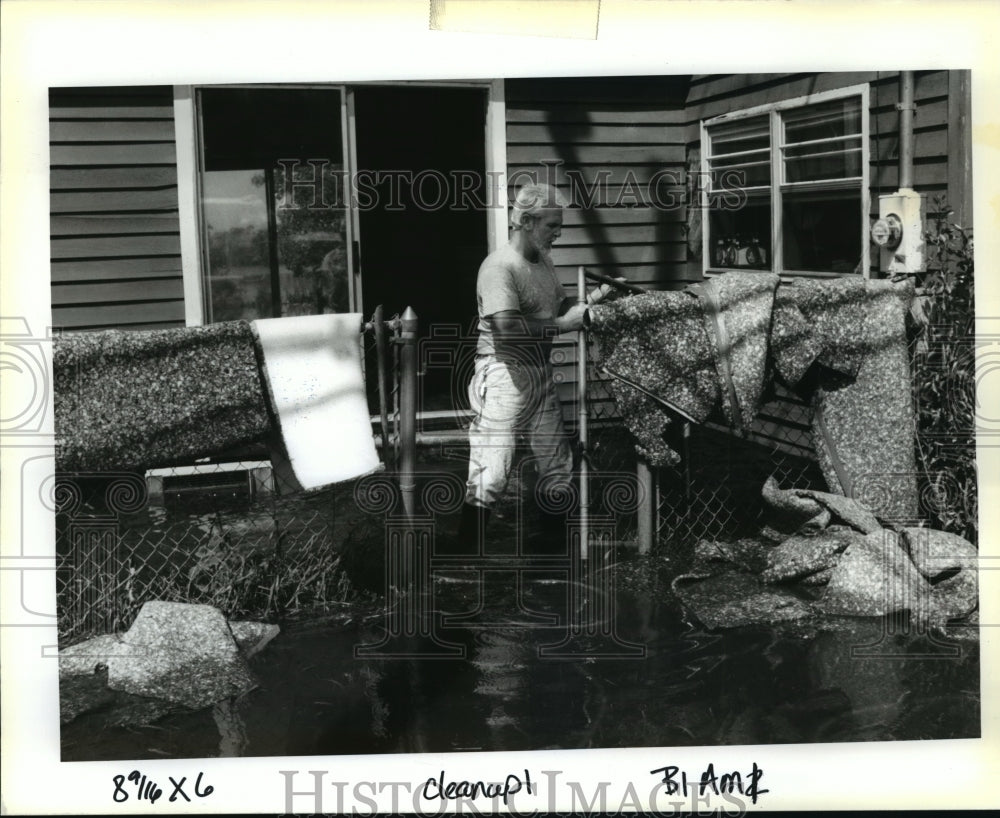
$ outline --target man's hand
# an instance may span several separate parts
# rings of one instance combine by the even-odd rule
[[[615,288],[609,284],[603,284],[589,292],[587,299],[587,304],[592,305],[600,303],[605,298],[614,292]],[[625,277],[616,277],[615,280],[621,282],[625,282]]]
[[[562,315],[555,319],[555,323],[560,333],[563,333],[582,329],[583,325],[583,318],[588,305],[578,303],[570,306]]]

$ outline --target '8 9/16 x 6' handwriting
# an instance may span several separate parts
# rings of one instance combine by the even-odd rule
[[[113,776],[114,789],[112,799],[118,803],[124,803],[133,795],[138,801],[147,800],[154,804],[164,793],[154,780],[148,779],[146,775],[137,770],[133,770],[126,776],[121,774]],[[178,782],[171,776],[167,776],[174,788],[168,799],[169,802],[174,802],[181,798],[188,802],[192,801],[183,788],[188,777],[182,776]],[[210,785],[202,786],[203,773],[199,772],[195,781],[193,792],[196,797],[203,798],[211,795],[214,791],[214,787]]]

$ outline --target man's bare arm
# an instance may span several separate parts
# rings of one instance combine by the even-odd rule
[[[486,319],[489,323],[493,332],[495,341],[501,344],[518,344],[549,339],[559,334],[580,329],[583,321],[584,305],[571,303],[565,311],[555,318],[549,319],[537,319],[527,318],[517,311],[507,310],[496,313]]]

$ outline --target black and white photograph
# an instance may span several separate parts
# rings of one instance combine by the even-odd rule
[[[507,59],[425,67],[307,55],[305,74],[263,54],[255,67],[185,68],[182,56],[153,72],[110,67],[33,86],[32,116],[44,121],[32,213],[47,207],[33,290],[45,310],[3,309],[4,374],[19,396],[4,405],[5,500],[22,529],[4,528],[7,641],[40,657],[49,763],[85,794],[86,811],[258,808],[268,812],[581,810],[744,811],[826,798],[822,758],[856,771],[911,762],[884,790],[887,799],[985,748],[991,725],[987,523],[988,359],[994,339],[975,272],[975,227],[993,195],[978,148],[980,68],[932,55],[876,53],[790,62],[713,61],[689,44],[683,61],[547,61],[552,36],[429,34],[509,44]],[[982,762],[965,764],[958,781],[989,780]],[[5,741],[27,723],[4,705]],[[431,28],[445,28],[447,3],[432,3]]]

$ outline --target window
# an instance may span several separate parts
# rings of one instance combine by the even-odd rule
[[[868,162],[867,85],[764,106],[709,119],[702,123],[703,206],[707,215],[703,239],[703,264],[704,270],[755,269],[786,273],[846,274],[866,272],[868,260]]]
[[[339,193],[344,167],[341,91],[336,88],[205,88],[198,93],[201,134],[201,209],[206,276],[205,286],[208,321],[218,321],[346,312],[350,307],[347,209]]]

